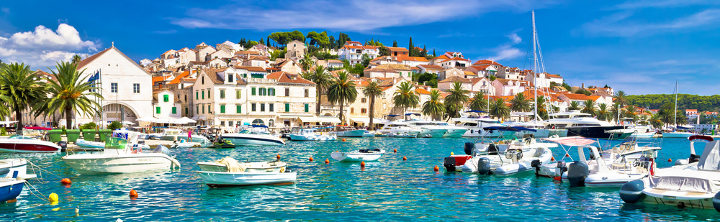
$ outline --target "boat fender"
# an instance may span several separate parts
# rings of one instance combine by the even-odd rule
[[[644,182],[641,180],[634,180],[624,184],[621,188],[620,192],[619,192],[621,199],[627,203],[635,203],[641,200],[641,199],[646,195],[642,192],[645,187]],[[717,210],[717,205],[715,205],[715,206]],[[717,199],[717,194],[716,197]]]
[[[445,167],[447,171],[456,171],[456,162],[454,157],[445,157],[444,160],[443,166]]]
[[[587,177],[589,174],[589,168],[587,164],[583,162],[578,161],[574,161],[569,165],[568,170],[567,178],[570,183],[570,186],[585,186],[584,182]]]
[[[279,172],[282,173],[284,173],[286,169],[285,167],[281,167]]]
[[[716,209],[716,211],[720,212],[720,192],[718,192],[713,198],[712,200],[714,208]]]
[[[479,158],[478,163],[478,172],[479,174],[488,175],[491,173],[490,163],[490,159],[485,157],[481,157],[483,158]]]
[[[540,168],[541,164],[540,160],[532,160],[531,163],[531,167],[535,168],[535,173],[536,177],[541,175],[538,173],[540,172]]]
[[[464,145],[464,151],[466,155],[471,155],[473,148],[474,150],[475,144],[471,142],[466,142]]]

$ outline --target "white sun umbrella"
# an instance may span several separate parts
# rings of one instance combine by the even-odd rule
[[[122,124],[125,125],[133,125],[136,123],[128,121],[123,121]]]
[[[157,120],[156,118],[152,117],[144,117],[136,119],[137,121],[144,122],[156,122]]]
[[[179,119],[181,120],[185,123],[182,124],[189,124],[198,122],[194,120],[187,117],[183,117]]]

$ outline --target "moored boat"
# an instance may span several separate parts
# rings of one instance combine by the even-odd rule
[[[262,185],[282,185],[295,183],[297,176],[296,172],[286,172],[286,164],[280,161],[264,162],[252,162],[240,163],[231,157],[227,157],[215,162],[202,162],[197,164],[204,170],[197,172],[206,185],[212,187],[235,186]]]
[[[375,161],[379,159],[386,151],[379,149],[359,149],[359,150],[348,152],[342,152],[336,151],[331,153],[332,158],[338,161],[345,161],[349,162],[356,161]]]
[[[61,151],[61,147],[54,143],[20,135],[16,135],[9,138],[0,139],[0,152],[28,153],[53,153]]]
[[[324,129],[322,128],[303,128],[301,129],[297,129],[292,133],[290,135],[290,139],[294,141],[318,141],[337,140],[337,136],[333,133],[329,132],[317,132],[318,129]]]
[[[24,186],[25,180],[13,178],[0,178],[0,202],[4,202],[12,200],[15,200],[20,194],[21,193]]]

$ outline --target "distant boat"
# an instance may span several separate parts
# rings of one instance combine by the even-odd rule
[[[386,151],[379,149],[359,149],[359,150],[348,152],[341,152],[337,151],[331,153],[331,157],[336,160],[339,161],[375,161],[379,159]]]
[[[249,146],[284,145],[285,141],[278,136],[272,135],[267,132],[267,126],[255,126],[252,128],[245,129],[237,133],[226,133],[221,135],[221,139],[230,141],[233,145],[238,146]]]
[[[53,153],[61,151],[61,147],[54,143],[33,138],[20,135],[16,135],[9,138],[0,139],[0,152],[28,153]]]
[[[281,161],[261,162],[251,162],[239,163],[237,160],[227,157],[214,162],[199,162],[198,164],[202,170],[197,172],[206,185],[212,187],[235,186],[262,185],[279,185],[296,183],[297,175],[295,172],[287,172],[286,169],[287,164]]]

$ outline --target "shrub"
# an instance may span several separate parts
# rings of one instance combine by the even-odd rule
[[[121,123],[117,121],[112,121],[114,122],[111,122],[108,126],[109,129],[114,130],[122,128],[122,124]]]

